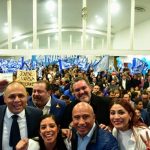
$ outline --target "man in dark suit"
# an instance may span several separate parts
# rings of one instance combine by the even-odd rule
[[[4,92],[4,101],[6,104],[7,105],[0,106],[0,149],[7,150],[9,150],[14,149],[12,145],[10,143],[11,138],[10,138],[12,128],[11,130],[11,128],[13,120],[13,115],[17,116],[18,119],[17,120],[19,127],[18,127],[20,130],[20,138],[26,138],[26,137],[30,138],[34,137],[38,135],[38,123],[42,113],[40,110],[26,106],[27,102],[27,93],[25,88],[21,83],[17,82],[11,82],[6,88]],[[13,135],[12,139],[15,138],[16,135]]]
[[[129,89],[130,91],[131,86],[131,82],[128,78],[127,80],[127,74],[125,73],[122,74],[122,78],[119,82],[119,85],[123,91],[123,93],[126,93]]]
[[[91,88],[89,83],[86,79],[78,77],[73,80],[75,81],[72,81],[72,89],[75,96],[76,100],[72,102],[66,107],[63,117],[63,122],[61,124],[63,128],[67,128],[72,121],[72,111],[75,105],[80,102],[85,102],[89,103],[92,107],[96,116],[96,119],[100,125],[101,124],[109,125],[109,105],[111,101],[112,100],[107,97],[100,97],[95,95],[91,93]]]
[[[4,105],[5,103],[4,102],[3,93],[5,88],[8,84],[8,81],[6,80],[0,80],[0,105]]]
[[[53,96],[52,95],[51,91],[53,90],[49,88],[51,87],[50,86],[48,82],[43,80],[39,81],[38,80],[35,84],[34,82],[33,88],[32,97],[30,97],[28,101],[28,105],[31,106],[36,107],[42,110],[43,112],[43,114],[50,114],[48,113],[55,115],[59,122],[60,121],[61,121],[64,110],[66,106],[66,105],[65,101],[61,100],[58,99]]]
[[[150,87],[150,74],[147,78],[147,79],[144,83],[143,89],[148,89],[146,88]]]
[[[73,109],[72,114],[73,122],[72,135],[71,142],[72,146],[72,150],[86,150],[84,149],[91,150],[113,150],[118,150],[118,145],[117,141],[113,135],[109,132],[102,130],[104,129],[99,128],[99,126],[95,121],[95,115],[93,109],[88,103],[84,102],[79,102]]]

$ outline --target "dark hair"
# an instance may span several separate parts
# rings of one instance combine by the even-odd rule
[[[74,78],[71,82],[71,89],[73,89],[73,85],[77,82],[80,81],[84,81],[90,86],[91,86],[89,82],[86,78],[78,77]]]
[[[66,149],[62,136],[61,131],[60,129],[57,136],[55,148],[58,150],[65,149],[63,150],[67,150]],[[60,126],[58,121],[56,117],[54,115],[50,114],[45,114],[47,115],[43,115],[40,119],[39,130],[40,132],[40,125],[42,121],[43,120],[47,118],[52,118],[56,124],[59,129],[59,125]],[[43,140],[41,136],[39,136],[39,140],[40,150],[46,150],[46,148]]]
[[[46,87],[47,92],[49,90],[49,86],[50,86],[48,81],[44,80],[39,80],[33,84],[38,84],[43,83],[47,86]]]
[[[138,105],[140,101],[141,102],[143,103],[143,102],[141,98],[137,98],[135,101],[135,105]]]
[[[131,113],[131,120],[129,122],[129,128],[131,128],[132,130],[133,126],[137,126],[137,127],[141,126],[139,123],[139,122],[135,113],[135,111],[131,104],[130,103],[126,101],[121,98],[119,99],[117,99],[113,100],[110,106],[110,110],[112,106],[116,104],[118,104],[122,106],[130,115]],[[114,125],[110,124],[111,127],[114,127],[112,126]]]

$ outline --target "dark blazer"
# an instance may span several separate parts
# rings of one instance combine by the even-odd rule
[[[25,109],[25,113],[26,117],[27,125],[28,138],[32,138],[36,136],[38,136],[39,120],[42,115],[42,111],[41,111],[38,109],[27,106]],[[6,105],[2,105],[1,107],[0,105],[0,150],[2,149],[2,143],[3,127],[3,123],[6,110],[7,105],[6,107]]]
[[[103,129],[99,128],[99,127],[97,124],[94,130],[93,134],[86,148],[86,150],[119,150],[118,146],[118,142],[117,141],[110,132],[104,131]],[[71,142],[72,146],[72,150],[77,150],[78,142],[78,138],[76,132],[76,130],[73,130],[73,131]]]
[[[58,121],[60,122],[62,118],[62,116],[64,112],[66,105],[65,101],[61,100],[58,99],[52,96],[51,97],[51,103],[50,114],[51,114],[55,115]],[[28,101],[28,105],[34,107],[36,107],[33,102],[32,99],[32,97],[29,97]]]
[[[119,86],[120,86],[122,90],[126,90],[126,91],[130,90],[131,86],[131,81],[126,79],[126,89],[123,88],[122,83],[122,78],[119,82]]]
[[[143,89],[147,89],[149,86],[149,82],[148,81],[144,82],[144,84]]]
[[[102,123],[106,125],[109,125],[110,122],[109,117],[109,107],[111,100],[109,97],[100,97],[93,94],[92,93],[91,100],[90,105],[91,105],[93,109],[96,116],[96,120],[97,120],[99,124]],[[72,120],[72,113],[73,107],[80,101],[76,100],[72,102],[67,106],[63,115],[63,119],[62,119],[63,121],[61,123],[62,128],[67,128],[71,122]]]
[[[3,95],[1,95],[0,98],[0,105],[5,105]]]

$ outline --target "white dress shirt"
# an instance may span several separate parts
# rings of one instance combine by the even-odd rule
[[[93,126],[89,132],[85,137],[80,137],[80,136],[77,132],[78,137],[78,141],[77,150],[86,150],[86,148],[93,134],[94,130],[96,126],[95,122],[93,125]]]
[[[51,105],[51,96],[48,101],[44,107],[42,111],[43,111],[43,115],[48,114],[49,114]]]
[[[126,89],[126,80],[122,80],[122,86],[124,89],[125,91]]]
[[[12,147],[9,146],[9,141],[10,131],[12,123],[12,120],[14,119],[11,118],[14,114],[9,111],[8,107],[7,106],[6,111],[4,118],[3,128],[2,143],[2,150],[12,150]],[[21,138],[25,138],[26,137],[27,139],[28,135],[27,130],[27,126],[25,114],[25,110],[22,111],[22,112],[18,114],[18,123],[20,131],[20,134]]]

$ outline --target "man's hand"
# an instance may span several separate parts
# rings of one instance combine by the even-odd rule
[[[28,146],[28,141],[30,141],[26,138],[22,139],[18,142],[16,146],[16,150],[27,150]]]
[[[100,124],[99,126],[100,128],[105,130],[106,131],[112,132],[111,131],[110,127],[103,124]]]
[[[67,138],[69,140],[70,140],[72,136],[72,132],[71,129],[61,129],[62,133],[62,137]]]

